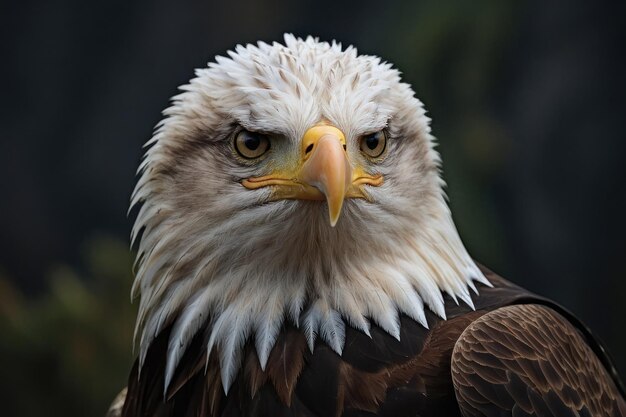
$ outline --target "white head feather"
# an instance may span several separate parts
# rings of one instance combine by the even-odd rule
[[[285,35],[285,45],[277,43],[240,46],[199,71],[165,111],[139,170],[140,177],[132,198],[132,206],[141,205],[131,239],[139,239],[134,295],[141,294],[136,333],[140,335],[140,361],[144,358],[151,341],[167,326],[171,326],[166,375],[166,388],[189,342],[200,329],[208,328],[206,343],[208,351],[218,352],[224,389],[228,390],[240,366],[241,350],[248,339],[253,339],[263,369],[279,331],[286,320],[302,328],[312,350],[317,336],[341,355],[346,324],[369,334],[370,319],[394,337],[399,338],[399,314],[404,313],[426,326],[424,307],[445,318],[443,292],[472,306],[468,288],[475,289],[472,279],[489,284],[467,253],[452,222],[439,175],[439,159],[422,104],[392,66],[373,56],[359,56],[354,48]],[[250,190],[241,186],[241,179],[261,175],[297,146],[305,131],[324,119],[345,133],[349,158],[384,176],[384,185],[367,189],[370,199],[347,199],[338,225],[330,227],[325,202],[294,200],[268,201],[269,189]],[[238,124],[250,130],[277,133],[286,141],[284,146],[258,164],[243,164],[233,157],[232,129]],[[359,155],[357,137],[384,128],[389,132],[387,157],[375,164]]]

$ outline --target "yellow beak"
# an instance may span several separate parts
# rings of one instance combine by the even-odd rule
[[[346,194],[352,181],[352,169],[344,149],[345,139],[342,132],[331,126],[317,126],[308,130],[302,140],[305,147],[305,161],[300,172],[299,180],[316,188],[324,194],[329,210],[330,224],[334,227],[338,221]]]
[[[368,198],[361,187],[365,185],[380,186],[384,180],[381,175],[369,175],[359,168],[353,169],[349,161],[345,150],[346,142],[344,134],[334,126],[326,125],[318,125],[307,130],[302,139],[300,161],[295,171],[278,171],[266,176],[247,178],[242,181],[242,185],[249,189],[257,189],[269,186],[275,186],[272,195],[272,200],[287,199],[326,200],[328,205],[330,224],[333,228],[339,219],[345,198]]]

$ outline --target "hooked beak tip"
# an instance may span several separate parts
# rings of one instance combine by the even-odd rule
[[[339,219],[341,212],[342,207],[341,206],[334,210],[329,206],[329,217],[330,225],[331,227],[335,227]]]

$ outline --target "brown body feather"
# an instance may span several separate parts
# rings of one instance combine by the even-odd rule
[[[401,316],[401,333],[399,341],[378,327],[372,325],[371,338],[347,326],[345,347],[341,357],[319,340],[311,354],[300,330],[288,325],[283,328],[263,372],[252,343],[247,345],[240,372],[228,394],[224,395],[216,355],[211,355],[207,364],[204,332],[198,334],[185,354],[167,393],[163,395],[165,361],[169,331],[160,334],[150,349],[140,376],[136,364],[131,374],[126,401],[121,415],[125,417],[182,416],[214,417],[223,416],[396,416],[569,416],[625,416],[623,388],[604,350],[583,325],[559,306],[509,283],[489,271],[483,270],[495,287],[480,287],[480,295],[474,297],[475,311],[446,299],[447,321],[427,312],[429,330],[406,316]]]
[[[547,307],[536,305],[518,305],[501,308],[485,315],[468,326],[456,344],[452,359],[452,375],[460,407],[465,416],[499,416],[503,415],[526,416],[626,416],[626,405],[607,371],[576,329],[559,314]]]

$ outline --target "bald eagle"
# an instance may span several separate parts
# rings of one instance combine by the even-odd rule
[[[135,332],[140,351],[126,388],[109,413],[126,417],[161,416],[466,416],[626,416],[624,389],[603,347],[573,315],[555,303],[512,284],[474,262],[459,237],[445,200],[438,157],[423,106],[393,66],[374,56],[358,55],[355,48],[286,35],[283,43],[240,46],[201,69],[173,100],[148,144],[131,204],[139,208],[132,236],[138,248],[136,279],[131,293],[141,296]]]

